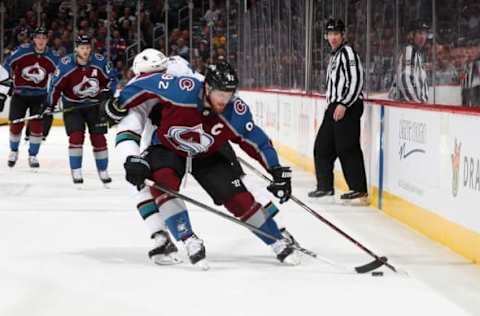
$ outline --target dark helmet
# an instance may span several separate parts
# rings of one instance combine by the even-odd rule
[[[75,43],[77,46],[80,45],[91,44],[91,40],[90,36],[86,35],[80,35],[76,37]]]
[[[409,30],[410,32],[421,31],[427,31],[427,33],[430,29],[430,27],[428,23],[422,20],[414,20],[416,21],[412,21],[409,26]]]
[[[345,31],[345,26],[344,22],[340,19],[335,20],[332,18],[330,18],[327,22],[325,26],[325,34],[327,34],[329,32],[339,32],[344,33]]]
[[[205,80],[212,89],[217,90],[226,91],[230,91],[234,92],[238,87],[239,81],[235,71],[232,66],[228,63],[224,61],[219,61],[215,64],[209,65],[206,72]]]
[[[42,26],[35,28],[33,32],[32,33],[32,37],[35,37],[37,35],[44,35],[48,36],[48,32],[46,28]]]

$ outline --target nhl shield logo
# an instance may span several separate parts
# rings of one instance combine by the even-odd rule
[[[99,82],[97,79],[84,76],[81,82],[73,87],[73,93],[76,95],[81,98],[94,97],[99,93]]]
[[[165,136],[171,143],[176,149],[186,152],[193,156],[200,153],[206,152],[214,142],[214,138],[203,130],[202,124],[200,124],[193,127],[179,126],[171,126]]]
[[[34,65],[28,66],[22,69],[22,71],[21,75],[24,80],[35,82],[33,83],[38,84],[43,81],[46,77],[47,73],[45,69],[38,64],[40,63],[35,63]]]

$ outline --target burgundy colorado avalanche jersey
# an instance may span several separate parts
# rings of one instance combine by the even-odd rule
[[[14,93],[25,95],[39,95],[47,93],[48,81],[50,76],[55,72],[56,66],[59,60],[59,56],[55,55],[48,47],[44,53],[37,53],[32,44],[23,44],[16,50],[5,60],[4,67],[10,74],[13,80],[14,89]]]

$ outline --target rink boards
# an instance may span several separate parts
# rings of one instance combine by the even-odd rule
[[[364,151],[367,175],[373,205],[431,238],[449,247],[473,262],[480,263],[480,214],[478,205],[480,201],[480,148],[476,134],[480,134],[479,116],[475,114],[404,107],[379,100],[366,103],[362,124],[362,147]],[[314,172],[313,155],[313,146],[316,133],[321,123],[326,105],[325,99],[320,96],[307,96],[295,92],[242,90],[241,95],[252,109],[257,124],[263,127],[272,139],[284,158],[305,169]],[[336,185],[345,191],[347,188],[337,160],[336,167]],[[8,101],[0,117],[0,122],[5,121],[9,106]],[[55,125],[61,125],[62,121],[60,116],[56,116]],[[382,114],[384,123],[383,132],[381,128]]]
[[[405,107],[391,102],[374,100],[366,103],[362,124],[362,147],[364,151],[367,175],[373,205],[431,238],[447,246],[473,262],[480,263],[480,214],[478,205],[480,201],[480,148],[477,135],[480,133],[479,116],[474,113],[459,113],[454,110],[422,109],[413,106]],[[313,146],[316,133],[321,123],[326,105],[325,99],[320,96],[306,96],[296,92],[242,90],[241,95],[251,107],[257,124],[263,127],[272,138],[284,158],[312,172],[314,171],[313,158]],[[341,173],[341,167],[336,161],[336,185],[343,189],[347,189]]]

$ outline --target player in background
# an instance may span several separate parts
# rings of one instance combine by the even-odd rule
[[[11,91],[11,83],[9,74],[5,68],[1,65],[0,66],[0,112],[3,112],[5,104],[6,101]]]
[[[234,70],[226,62],[211,66],[207,74],[205,84],[193,78],[185,77],[174,77],[166,74],[156,73],[140,76],[123,89],[117,101],[111,105],[113,114],[121,116],[121,112],[145,103],[161,105],[161,120],[155,136],[154,145],[150,146],[141,156],[128,156],[125,165],[127,181],[142,188],[145,177],[152,177],[155,181],[177,191],[183,176],[190,172],[212,198],[217,205],[223,205],[238,218],[264,230],[277,237],[279,241],[273,241],[262,236],[257,236],[272,247],[279,260],[288,264],[298,264],[300,260],[298,254],[291,245],[289,240],[284,239],[273,218],[275,214],[264,208],[253,197],[243,184],[237,169],[233,167],[229,158],[224,155],[222,150],[228,141],[236,142],[250,155],[256,159],[273,175],[274,182],[267,188],[283,202],[288,200],[291,191],[290,176],[290,168],[280,166],[277,154],[264,132],[254,124],[248,106],[239,98],[234,96],[238,83]],[[182,200],[170,197],[155,189],[150,189],[160,213],[170,214],[166,222],[184,228],[186,207]],[[192,234],[181,237],[185,244],[192,263],[205,261],[205,249],[202,241]]]
[[[25,117],[28,109],[30,115],[40,114],[44,110],[46,99],[49,78],[55,71],[59,58],[47,45],[48,41],[48,33],[46,29],[42,27],[38,27],[33,32],[33,36],[32,43],[23,44],[16,50],[5,60],[4,67],[10,74],[13,80],[13,93],[10,106],[9,121]],[[42,140],[43,134],[43,123],[41,118],[34,119],[29,122],[31,133],[29,140],[29,156],[28,160],[31,168],[37,168],[40,166],[37,157]],[[24,124],[23,122],[10,125],[10,147],[11,151],[8,158],[8,167],[14,167],[18,159],[18,151],[21,138],[21,134]]]
[[[92,45],[90,37],[86,35],[79,35],[76,40],[75,52],[62,58],[50,86],[48,96],[48,107],[47,111],[51,111],[62,97],[63,108],[80,107],[63,115],[66,132],[69,138],[69,160],[73,182],[77,184],[83,183],[82,169],[83,145],[87,126],[89,132],[97,169],[100,180],[105,184],[110,183],[111,179],[107,173],[108,159],[107,141],[104,134],[107,133],[107,127],[103,119],[100,109],[100,104],[110,98],[116,89],[117,81],[111,72],[111,65],[101,54],[92,54]]]

